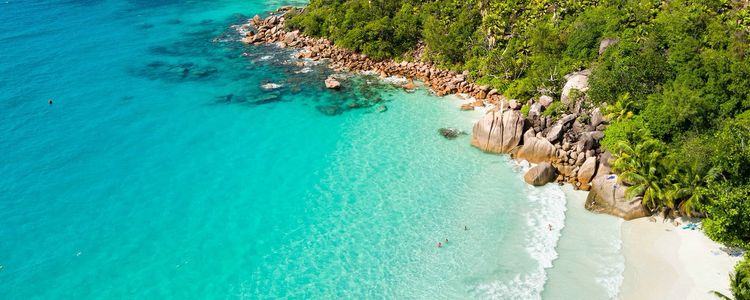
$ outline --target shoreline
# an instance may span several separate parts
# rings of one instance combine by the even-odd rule
[[[678,227],[661,218],[651,219],[647,217],[622,223],[622,252],[625,259],[624,279],[621,288],[619,298],[624,300],[633,299],[708,299],[714,297],[708,293],[713,289],[729,296],[729,275],[741,257],[733,257],[720,250],[721,245],[711,240],[700,230],[691,230],[682,228],[688,221],[680,219]]]
[[[520,104],[516,107],[495,89],[473,83],[468,78],[468,71],[460,73],[443,69],[430,62],[420,60],[424,49],[420,47],[414,51],[411,61],[403,60],[399,62],[393,59],[374,59],[354,51],[336,46],[330,41],[325,38],[316,38],[307,36],[298,31],[285,31],[285,15],[298,9],[291,7],[283,7],[269,13],[265,19],[257,15],[244,24],[231,26],[240,34],[242,43],[250,45],[273,44],[281,48],[287,48],[300,49],[294,56],[299,59],[305,58],[317,61],[325,59],[329,60],[328,67],[337,72],[366,73],[373,73],[379,75],[382,79],[392,76],[401,76],[410,80],[421,80],[437,97],[459,94],[467,94],[476,101],[461,106],[461,110],[472,110],[478,107],[493,106],[498,107],[520,109]],[[408,90],[413,89],[413,84],[406,83],[403,87]]]
[[[583,205],[587,197],[587,192],[573,189],[570,185],[559,186],[565,194],[567,210],[565,214],[565,225],[561,232],[561,236],[556,248],[559,256],[553,263],[553,268],[548,270],[548,278],[541,299],[579,299],[584,292],[588,299],[614,299],[617,295],[621,286],[624,263],[621,252],[620,228],[623,220],[600,214],[593,214],[585,209]]]
[[[616,299],[710,299],[709,291],[715,290],[728,295],[729,275],[741,257],[731,257],[718,249],[721,245],[712,241],[699,230],[684,230],[660,219],[654,224],[647,218],[640,218],[645,212],[637,211],[633,216],[638,219],[622,222],[620,226],[621,253],[624,258],[624,265],[617,292]],[[258,15],[248,23],[235,27],[245,44],[274,44],[281,48],[302,49],[294,56],[314,60],[330,59],[328,67],[338,72],[350,72],[355,73],[374,72],[384,79],[390,76],[401,76],[410,80],[420,80],[436,96],[455,96],[462,100],[461,110],[481,110],[488,112],[494,109],[517,111],[521,105],[514,100],[509,100],[493,89],[470,82],[467,73],[458,73],[441,69],[428,62],[421,62],[416,55],[415,62],[397,62],[392,59],[374,60],[362,54],[338,47],[324,38],[310,38],[296,31],[288,32],[284,30],[284,14],[294,8],[284,8],[272,13],[263,20]],[[554,144],[550,154],[533,162],[550,161],[554,164],[555,157],[564,164],[553,165],[562,174],[551,182],[562,182],[571,183],[562,188],[583,189],[578,170],[584,162],[593,157],[594,170],[583,184],[587,186],[601,171],[597,171],[607,164],[598,149],[586,148],[582,151],[573,152],[572,147]],[[542,117],[542,129],[531,134],[538,140],[549,139],[549,134],[541,134],[548,131],[552,124],[546,124]],[[537,154],[533,152],[529,157],[517,156],[515,152],[504,152],[517,161],[535,159]],[[574,113],[572,118],[561,123],[562,132],[567,133],[578,114]],[[602,208],[598,212],[619,216],[611,211]],[[596,125],[592,131],[603,131]],[[483,152],[493,152],[478,146]],[[630,219],[624,212],[620,217]],[[582,155],[585,151],[596,151]],[[258,33],[253,32],[251,28],[257,29]],[[567,201],[571,200],[566,192]]]

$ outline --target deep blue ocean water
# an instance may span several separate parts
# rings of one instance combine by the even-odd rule
[[[436,98],[423,88],[412,95],[372,77],[353,76],[345,80],[343,92],[326,91],[321,81],[332,72],[321,65],[291,59],[292,52],[271,46],[249,47],[239,44],[231,25],[287,4],[301,4],[305,1],[11,1],[0,3],[0,285],[0,299],[142,299],[389,298],[393,299],[540,298],[565,218],[565,196],[558,187],[531,188],[521,181],[521,168],[504,156],[485,155],[469,146],[469,136],[447,141],[436,133],[439,127],[454,126],[469,132],[479,112],[460,112],[458,97]],[[378,102],[372,107],[348,110],[348,103]],[[272,82],[282,87],[268,92],[261,86]],[[378,105],[387,105],[388,112],[377,113]]]

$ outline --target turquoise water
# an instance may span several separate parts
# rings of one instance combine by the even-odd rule
[[[435,98],[422,89],[411,95],[372,78],[353,77],[345,80],[342,92],[325,91],[321,82],[331,71],[309,62],[304,66],[289,62],[291,53],[272,47],[246,47],[239,44],[230,26],[255,15],[295,1],[10,1],[0,4],[0,158],[0,297],[10,299],[142,299],[389,298],[393,299],[540,298],[555,258],[567,256],[554,250],[565,221],[566,197],[559,187],[530,188],[521,181],[522,170],[505,156],[485,155],[469,146],[468,136],[446,141],[435,130],[451,125],[469,131],[479,112],[460,112],[458,98]],[[373,107],[348,110],[349,102],[378,101]],[[269,82],[283,85],[276,91],[265,91],[260,86]],[[594,275],[582,278],[581,286],[596,284]],[[376,113],[377,105],[386,104],[388,112]]]

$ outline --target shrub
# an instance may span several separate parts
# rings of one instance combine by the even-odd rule
[[[720,184],[711,187],[712,194],[708,197],[712,200],[707,209],[708,218],[703,223],[706,234],[711,238],[727,245],[747,248],[750,242],[750,217],[750,201],[746,201],[750,196],[750,186],[735,187],[724,184]]]
[[[568,109],[566,105],[559,101],[557,101],[552,103],[542,112],[542,116],[556,118],[567,112]]]

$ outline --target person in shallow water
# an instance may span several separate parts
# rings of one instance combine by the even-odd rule
[[[548,227],[549,231],[552,231],[552,225],[550,224],[548,224]]]
[[[440,242],[438,242],[437,245],[438,248],[441,248],[442,247],[442,243]]]

